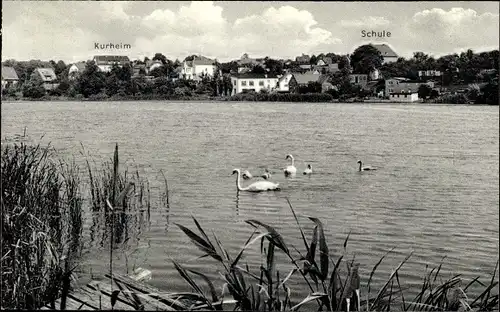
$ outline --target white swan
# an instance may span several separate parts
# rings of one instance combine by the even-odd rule
[[[268,169],[265,169],[265,173],[262,175],[260,176],[266,180],[268,180],[271,176],[271,175]]]
[[[249,171],[247,170],[245,170],[242,175],[242,178],[246,180],[252,179],[253,177]]]
[[[360,173],[362,171],[372,171],[377,169],[369,166],[367,166],[363,167],[362,164],[361,160],[358,160],[357,162],[359,165],[359,169]]]
[[[236,182],[237,188],[239,191],[243,191],[256,192],[280,190],[279,185],[278,183],[275,183],[267,181],[261,181],[255,182],[250,185],[246,187],[242,188],[240,184],[240,170],[238,169],[234,169],[232,175],[237,174]]]
[[[312,167],[309,163],[307,166],[307,167],[303,173],[304,175],[311,174],[312,174]]]
[[[285,159],[291,159],[291,165],[287,166],[284,170],[284,172],[285,176],[294,175],[296,174],[296,167],[294,165],[294,159],[292,155],[290,154],[288,155],[287,155]]]

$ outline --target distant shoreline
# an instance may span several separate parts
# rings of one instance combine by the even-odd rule
[[[100,99],[57,97],[52,97],[36,99],[24,98],[2,98],[2,102],[80,102],[122,102],[145,101],[157,101],[180,102],[201,102],[205,101],[210,102],[231,102],[235,103],[240,102],[257,102],[280,103],[311,103],[334,104],[390,104],[413,105],[431,105],[435,106],[452,105],[475,106],[496,106],[499,104],[463,103],[446,103],[420,102],[397,102],[384,99],[378,100],[350,101],[342,101],[336,100],[324,102],[310,102],[304,101],[300,102],[294,101],[259,101],[261,100],[248,101],[230,100],[230,97],[205,98],[197,97],[175,98],[156,98],[152,99],[136,98],[116,98]]]

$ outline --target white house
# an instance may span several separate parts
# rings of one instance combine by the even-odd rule
[[[79,62],[71,65],[68,71],[68,78],[70,79],[74,79],[85,70],[86,64],[86,62]]]
[[[293,85],[294,75],[290,73],[286,73],[278,79],[278,81],[276,91],[281,92],[290,92],[290,83],[291,81]],[[295,83],[296,85],[296,80]]]
[[[391,47],[390,47],[386,44],[372,44],[372,46],[376,48],[381,54],[383,58],[383,64],[389,63],[396,62],[398,58],[398,55],[393,51]]]
[[[94,56],[93,60],[100,70],[104,72],[110,72],[112,68],[115,64],[119,66],[120,67],[130,63],[130,59],[126,56],[112,55],[96,55],[98,56]]]
[[[389,98],[391,101],[400,102],[415,102],[419,101],[418,94],[418,93],[414,91],[409,91],[411,92],[396,92],[390,93]]]
[[[195,56],[192,61],[184,61],[182,65],[181,72],[181,78],[188,80],[201,80],[202,75],[214,76],[216,72],[216,68],[215,61],[210,59],[203,56]]]
[[[255,91],[253,92],[259,92],[264,89],[271,91],[276,89],[278,84],[278,77],[274,75],[266,74],[245,73],[243,74],[236,74],[231,76],[231,82],[233,86],[232,95],[234,95],[238,93]]]

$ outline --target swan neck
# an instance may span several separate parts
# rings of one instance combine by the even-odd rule
[[[362,171],[362,164],[360,161],[359,166],[359,171]]]
[[[238,171],[237,174],[236,183],[238,191],[242,191],[245,190],[245,189],[241,187],[240,180],[240,171]]]
[[[292,156],[290,156],[291,162],[291,166],[294,166],[294,157]]]

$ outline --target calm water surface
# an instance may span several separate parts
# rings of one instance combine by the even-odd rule
[[[369,273],[380,257],[392,248],[397,247],[380,266],[375,276],[376,283],[387,280],[392,270],[413,250],[413,255],[401,271],[403,283],[410,286],[421,281],[427,264],[435,267],[446,254],[443,277],[461,273],[466,280],[479,275],[490,276],[498,257],[499,195],[499,107],[475,106],[368,104],[205,103],[181,102],[23,102],[19,103],[2,103],[2,138],[4,142],[21,133],[26,125],[29,137],[49,141],[65,155],[75,155],[77,162],[82,162],[80,142],[93,157],[108,159],[112,154],[115,142],[119,144],[121,161],[126,162],[130,169],[138,169],[151,183],[153,205],[149,223],[142,214],[131,224],[130,237],[121,247],[114,260],[118,271],[140,266],[153,270],[153,285],[165,290],[189,290],[188,286],[179,277],[169,259],[174,259],[220,280],[213,261],[207,258],[195,259],[200,253],[174,223],[195,227],[190,215],[194,215],[208,232],[213,231],[233,255],[237,253],[253,230],[244,220],[257,219],[272,225],[292,244],[303,250],[298,230],[285,198],[289,198],[298,214],[319,217],[324,223],[331,252],[336,260],[342,252],[344,239],[351,231],[346,258],[360,262],[362,278],[367,280]],[[237,193],[232,168],[246,169],[259,176],[267,166],[275,173],[271,178],[282,186],[282,192],[257,194]],[[107,272],[109,255],[104,245],[91,239],[92,217],[87,213],[85,232],[88,252],[84,255],[86,272]],[[289,163],[284,158],[289,153],[294,155],[299,174],[311,163],[314,172],[311,177],[284,178],[280,170]],[[158,202],[161,183],[159,169],[164,171],[169,181],[171,208],[167,211]],[[257,270],[260,260],[257,245],[247,253],[245,260]],[[378,168],[376,172],[357,173],[357,159]],[[301,222],[310,238],[313,223],[301,216]],[[295,295],[307,295],[307,287],[295,287]],[[282,264],[279,268],[288,272],[289,266]],[[283,264],[287,260],[279,253]],[[297,278],[290,283],[301,283]]]

